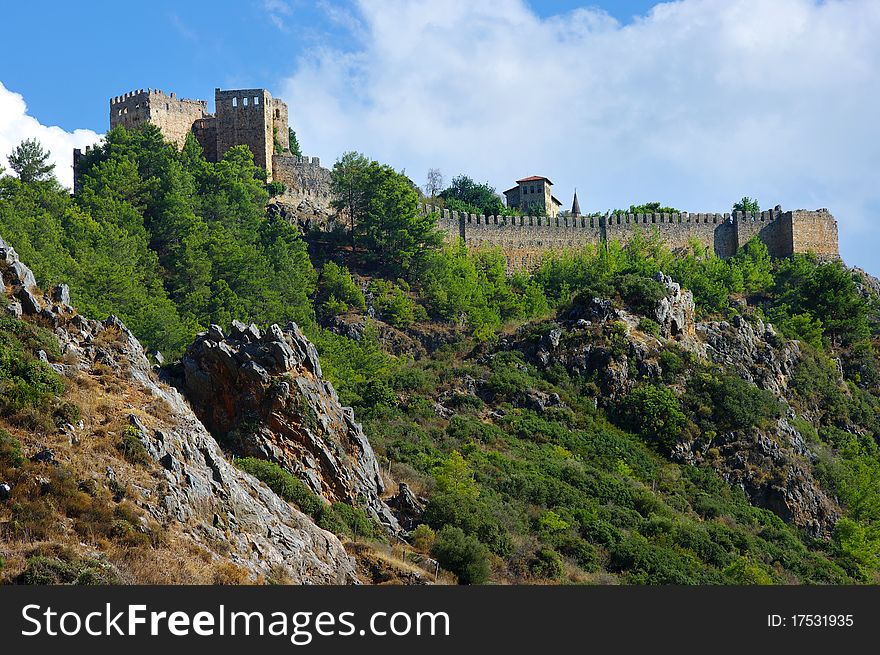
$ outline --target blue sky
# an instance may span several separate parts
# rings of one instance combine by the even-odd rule
[[[10,90],[23,94],[31,114],[47,125],[57,125],[65,129],[87,128],[101,133],[107,128],[107,98],[137,88],[159,88],[183,96],[213,99],[213,88],[264,87],[275,90],[281,80],[296,72],[297,59],[326,44],[338,45],[348,37],[343,12],[355,11],[348,2],[225,0],[198,3],[160,0],[149,3],[73,2],[24,2],[4,7],[0,38],[7,53],[19,53],[0,62],[0,81]],[[643,0],[591,3],[624,22],[650,9],[654,2]],[[537,14],[547,18],[585,5],[577,0],[547,0],[528,4]],[[41,47],[35,47],[34,33],[30,26],[38,24]]]
[[[286,100],[304,151],[329,164],[345,150],[357,150],[402,169],[421,184],[429,167],[440,167],[447,179],[462,171],[501,190],[521,176],[540,173],[555,181],[554,193],[567,205],[576,186],[583,210],[602,211],[654,199],[689,211],[725,211],[741,195],[757,196],[765,208],[829,208],[839,220],[844,259],[879,274],[880,233],[873,228],[880,205],[880,124],[875,117],[880,95],[880,1],[867,0],[683,0],[661,4],[635,0],[616,2],[473,0],[353,0],[346,2],[291,0],[249,0],[196,3],[157,0],[149,4],[97,2],[33,2],[4,7],[0,36],[6,55],[0,59],[0,157],[24,137],[37,136],[55,151],[61,180],[69,178],[69,149],[95,140],[107,128],[107,98],[135,88],[153,87],[211,101],[214,87],[264,87]]]

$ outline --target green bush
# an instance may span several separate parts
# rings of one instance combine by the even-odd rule
[[[382,319],[395,327],[402,328],[408,326],[417,320],[423,320],[427,317],[422,307],[416,304],[409,294],[408,285],[403,281],[399,281],[399,285],[387,280],[376,279],[369,284],[369,291],[373,296],[374,305]]]
[[[619,416],[624,426],[638,433],[642,438],[651,443],[655,443],[660,449],[667,452],[671,450],[680,437],[687,423],[687,416],[682,412],[679,399],[670,388],[647,384],[634,390],[620,403]]]
[[[150,458],[148,453],[140,438],[140,432],[133,426],[128,426],[123,432],[121,439],[117,447],[125,459],[131,463],[144,465],[150,463]]]
[[[658,304],[665,296],[666,292],[665,287],[659,282],[653,279],[634,274],[625,274],[616,279],[616,286],[624,302],[635,312],[645,315],[651,314],[655,311]]]
[[[28,558],[25,570],[16,579],[17,583],[27,585],[103,585],[120,584],[120,581],[111,567],[107,564],[92,559],[82,558],[63,559],[59,557],[37,555]]]
[[[534,555],[529,562],[529,570],[532,575],[538,578],[553,579],[560,579],[564,574],[564,563],[562,557],[554,549],[545,547],[538,550]]]
[[[489,556],[488,550],[477,538],[465,534],[460,528],[450,525],[443,528],[437,535],[437,539],[432,549],[432,556],[436,558],[442,567],[454,573],[458,577],[460,584],[483,584],[488,578],[490,573]]]
[[[639,320],[638,329],[645,333],[656,337],[660,337],[661,331],[659,324],[655,321],[649,318],[644,317]]]
[[[10,435],[7,431],[0,429],[0,460],[14,468],[22,466],[25,461],[21,448],[20,442],[14,437]]]
[[[281,195],[286,191],[286,186],[282,183],[278,181],[273,181],[268,183],[265,188],[270,197],[273,197]]]
[[[418,549],[424,551],[430,551],[435,543],[437,538],[436,532],[430,526],[423,524],[419,524],[410,533],[409,538],[413,546]]]
[[[325,264],[318,282],[318,299],[321,303],[325,314],[332,315],[343,313],[351,309],[364,310],[366,306],[363,293],[347,269],[330,260]]]
[[[726,431],[741,430],[756,426],[761,427],[782,415],[782,407],[774,395],[751,384],[734,375],[726,374],[715,375],[704,373],[691,380],[686,397],[698,416],[709,416],[703,422],[704,430]]]

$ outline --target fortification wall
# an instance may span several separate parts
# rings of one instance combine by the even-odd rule
[[[219,160],[217,146],[217,120],[215,116],[210,116],[196,120],[192,127],[193,134],[203,149],[203,153],[207,161],[212,162],[216,162]]]
[[[557,252],[615,241],[627,244],[639,233],[648,240],[657,234],[667,246],[674,250],[689,249],[693,241],[722,258],[733,256],[739,248],[755,235],[765,243],[772,257],[784,257],[796,252],[813,251],[825,259],[838,257],[836,220],[827,210],[783,212],[776,210],[768,212],[725,214],[709,213],[641,214],[618,214],[596,217],[490,217],[470,215],[426,205],[421,208],[422,212],[439,214],[439,227],[450,241],[461,239],[471,248],[500,248],[506,255],[509,269],[529,268],[537,264],[545,252]]]
[[[790,212],[784,213],[779,210],[750,213],[737,212],[733,215],[737,236],[737,245],[742,246],[752,238],[756,236],[767,245],[771,257],[783,257],[791,255],[793,251],[790,226]]]
[[[272,159],[273,179],[284,184],[286,188],[284,201],[290,202],[297,200],[308,199],[314,207],[329,210],[332,199],[330,182],[331,178],[330,170],[321,167],[319,157],[300,157],[288,154],[275,154]]]
[[[703,213],[654,213],[650,214],[615,214],[601,218],[605,223],[605,238],[609,241],[617,241],[623,244],[629,243],[636,234],[640,234],[648,240],[658,233],[665,244],[672,249],[687,249],[692,242],[697,242],[708,251],[722,257],[731,256],[736,250],[736,234],[729,214]]]
[[[110,99],[110,124],[111,128],[121,125],[128,129],[137,129],[148,123],[152,123],[160,129],[167,140],[176,144],[178,148],[182,148],[187,136],[196,121],[207,115],[207,101],[177,98],[175,92],[168,95],[157,89],[141,89]]]

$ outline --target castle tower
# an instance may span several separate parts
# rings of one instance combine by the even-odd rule
[[[581,214],[576,188],[575,188],[572,206],[571,213],[572,217],[579,217]]]
[[[229,148],[239,145],[247,145],[253,153],[255,164],[265,169],[270,180],[273,172],[272,158],[275,153],[289,149],[288,118],[287,104],[275,98],[265,89],[247,89],[222,91],[215,88],[217,157],[221,158]]]

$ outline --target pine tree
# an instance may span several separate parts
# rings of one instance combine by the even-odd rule
[[[22,182],[31,183],[50,179],[55,167],[54,163],[49,163],[50,153],[42,148],[41,144],[35,139],[27,139],[15,148],[8,158],[10,167],[15,171]]]

